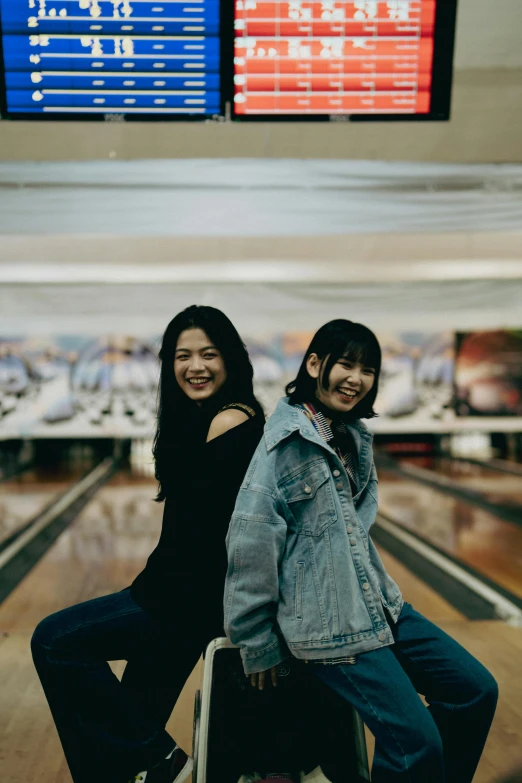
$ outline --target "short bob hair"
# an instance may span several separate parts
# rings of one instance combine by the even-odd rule
[[[337,319],[324,324],[314,336],[306,352],[296,378],[286,386],[286,391],[290,404],[313,400],[319,382],[324,390],[328,390],[331,370],[341,357],[374,369],[375,377],[372,389],[353,409],[349,415],[350,419],[377,417],[373,407],[377,395],[379,378],[381,367],[381,350],[377,339],[373,332],[363,325],[344,319]],[[307,369],[307,359],[313,353],[317,354],[321,362],[320,375],[319,379],[312,378]]]

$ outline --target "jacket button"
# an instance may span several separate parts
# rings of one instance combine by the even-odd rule
[[[353,532],[353,527],[349,526],[348,528],[347,526],[347,532],[348,534],[352,534]]]
[[[304,490],[304,491],[306,494],[310,494],[312,491],[311,487],[309,485],[305,485]]]
[[[366,591],[370,589],[370,584],[366,582],[362,584],[362,589]]]
[[[343,489],[343,485],[342,482],[337,482],[336,484],[336,488],[337,490],[341,490]]]
[[[387,637],[385,632],[381,632],[378,637],[379,641],[383,642],[385,641]]]
[[[340,471],[338,469],[334,469],[336,470],[333,470],[333,476],[335,477],[339,477],[340,475]]]
[[[355,538],[351,538],[349,541],[350,545],[352,546],[356,546],[356,542],[357,543]]]

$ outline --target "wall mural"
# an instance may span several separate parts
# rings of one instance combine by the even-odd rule
[[[458,416],[522,416],[522,330],[498,330],[492,331],[457,333],[456,338],[455,393],[455,407]]]
[[[44,338],[24,338],[0,339],[0,436],[5,437],[69,437],[150,435],[154,425],[156,390],[158,378],[157,341],[127,336],[109,336],[93,339],[75,336],[56,336]]]
[[[382,350],[383,360],[379,392],[376,404],[376,410],[383,418],[398,419],[406,418],[423,424],[429,421],[453,418],[452,406],[454,361],[454,332],[445,332],[433,334],[408,332],[395,334],[378,334]]]
[[[19,437],[118,437],[149,438],[154,434],[160,336],[108,335],[94,338],[66,335],[41,337],[0,337],[0,438]],[[522,415],[522,331],[503,331],[454,334],[454,332],[420,333],[408,332],[378,335],[383,351],[383,365],[376,409],[380,416],[371,425],[377,432],[393,425],[397,432],[403,427],[409,431],[429,431],[435,422],[454,421],[455,416]],[[287,383],[294,378],[312,334],[308,332],[274,333],[245,338],[254,368],[256,390],[268,414],[272,412]]]

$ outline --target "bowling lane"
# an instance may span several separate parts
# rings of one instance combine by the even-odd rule
[[[66,606],[119,590],[128,585],[141,568],[158,540],[161,524],[163,506],[153,502],[157,485],[154,480],[134,475],[129,471],[121,471],[113,477],[109,483],[100,489],[75,520],[61,535],[40,561],[0,607],[0,631],[33,629],[41,618]]]
[[[28,470],[6,481],[0,482],[0,546],[53,501],[81,478],[85,471],[77,468],[63,466],[52,468],[40,467]]]
[[[21,630],[28,632],[45,616],[66,606],[121,589],[129,584],[141,568],[157,542],[160,530],[163,505],[152,502],[157,487],[154,479],[133,473],[130,469],[117,473],[94,497],[0,608],[0,631]],[[480,512],[413,481],[401,480],[380,470],[380,496],[381,510],[398,519],[406,526],[490,576],[518,594],[522,593],[521,563],[517,561],[516,553],[521,551],[522,530]],[[384,552],[390,571],[406,587],[421,611],[436,620],[455,617],[455,610],[391,556]],[[497,571],[504,571],[502,581]]]
[[[414,605],[416,609],[435,623],[458,620],[465,620],[464,616],[433,589],[417,577],[395,557],[390,554],[380,546],[377,546],[379,552],[387,571],[400,587],[404,600]]]
[[[152,502],[158,486],[153,479],[122,471],[96,493],[75,520],[61,535],[38,563],[0,606],[0,690],[2,694],[2,705],[0,709],[0,737],[10,738],[0,749],[8,780],[33,780],[37,768],[39,783],[71,783],[71,779],[30,654],[30,639],[35,626],[44,617],[67,606],[120,590],[128,585],[142,568],[159,537],[163,505]],[[177,703],[166,729],[190,753],[192,739],[192,718],[195,690],[201,687],[201,665],[197,664]],[[116,674],[121,676],[125,663],[120,661],[110,664]]]
[[[139,571],[158,540],[161,524],[163,505],[153,502],[157,486],[155,480],[127,469],[119,472],[98,492],[0,608],[0,631],[31,631],[41,618],[66,606],[119,590],[128,585]],[[462,618],[460,614],[430,588],[415,577],[394,558],[384,551],[385,562],[412,600],[414,596],[419,609],[435,620]]]
[[[391,471],[381,468],[379,472],[379,488],[380,510],[397,522],[475,569],[518,596],[522,597],[522,528],[512,523],[499,519],[492,514],[410,479],[399,477]]]
[[[31,631],[41,618],[66,606],[119,590],[128,585],[139,571],[157,542],[160,530],[163,505],[152,502],[156,488],[155,480],[135,475],[130,471],[122,471],[115,475],[109,483],[99,490],[73,523],[59,538],[42,559],[0,608],[0,631]],[[386,552],[381,553],[392,575],[401,585],[407,600],[415,601],[416,606],[434,621],[462,619],[462,615],[424,583],[419,580],[397,560]]]
[[[0,607],[0,689],[2,693],[2,707],[0,711],[0,736],[10,737],[3,750],[3,759],[9,780],[33,780],[35,767],[39,770],[39,783],[70,783],[70,778],[48,708],[31,660],[29,644],[33,628],[41,618],[68,605],[120,589],[129,584],[140,569],[157,541],[161,525],[162,505],[152,502],[156,487],[154,480],[136,477],[129,472],[121,472],[99,491],[40,561]],[[475,631],[470,630],[473,625],[431,588],[411,574],[399,561],[381,549],[381,553],[387,569],[400,585],[405,599],[413,603],[419,611],[455,635],[483,660],[491,659],[491,668],[498,679],[513,677],[519,650],[516,639],[503,639],[500,659],[497,641],[504,628],[500,622],[483,624]],[[506,767],[514,763],[516,741],[512,735],[506,743],[503,726],[517,726],[518,716],[510,701],[502,698],[499,706],[500,730],[494,729],[476,778],[477,783],[489,783],[501,757]],[[190,751],[192,739],[192,717],[195,690],[200,687],[201,667],[197,665],[178,701],[167,728],[185,750]],[[125,664],[118,662],[111,665],[120,674]]]
[[[412,465],[449,478],[457,483],[463,488],[478,492],[489,502],[520,508],[522,519],[522,476],[511,475],[494,469],[462,460],[455,460],[447,457],[439,458],[422,456],[398,459],[399,466],[407,466]]]

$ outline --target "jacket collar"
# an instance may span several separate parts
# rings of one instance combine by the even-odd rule
[[[274,412],[265,425],[265,441],[268,451],[272,450],[283,440],[294,432],[298,430],[303,437],[324,447],[329,448],[317,432],[309,419],[300,411],[289,404],[289,397],[283,397],[279,401]],[[374,437],[361,421],[356,421],[346,425],[352,434],[359,454],[363,445],[370,445]]]

